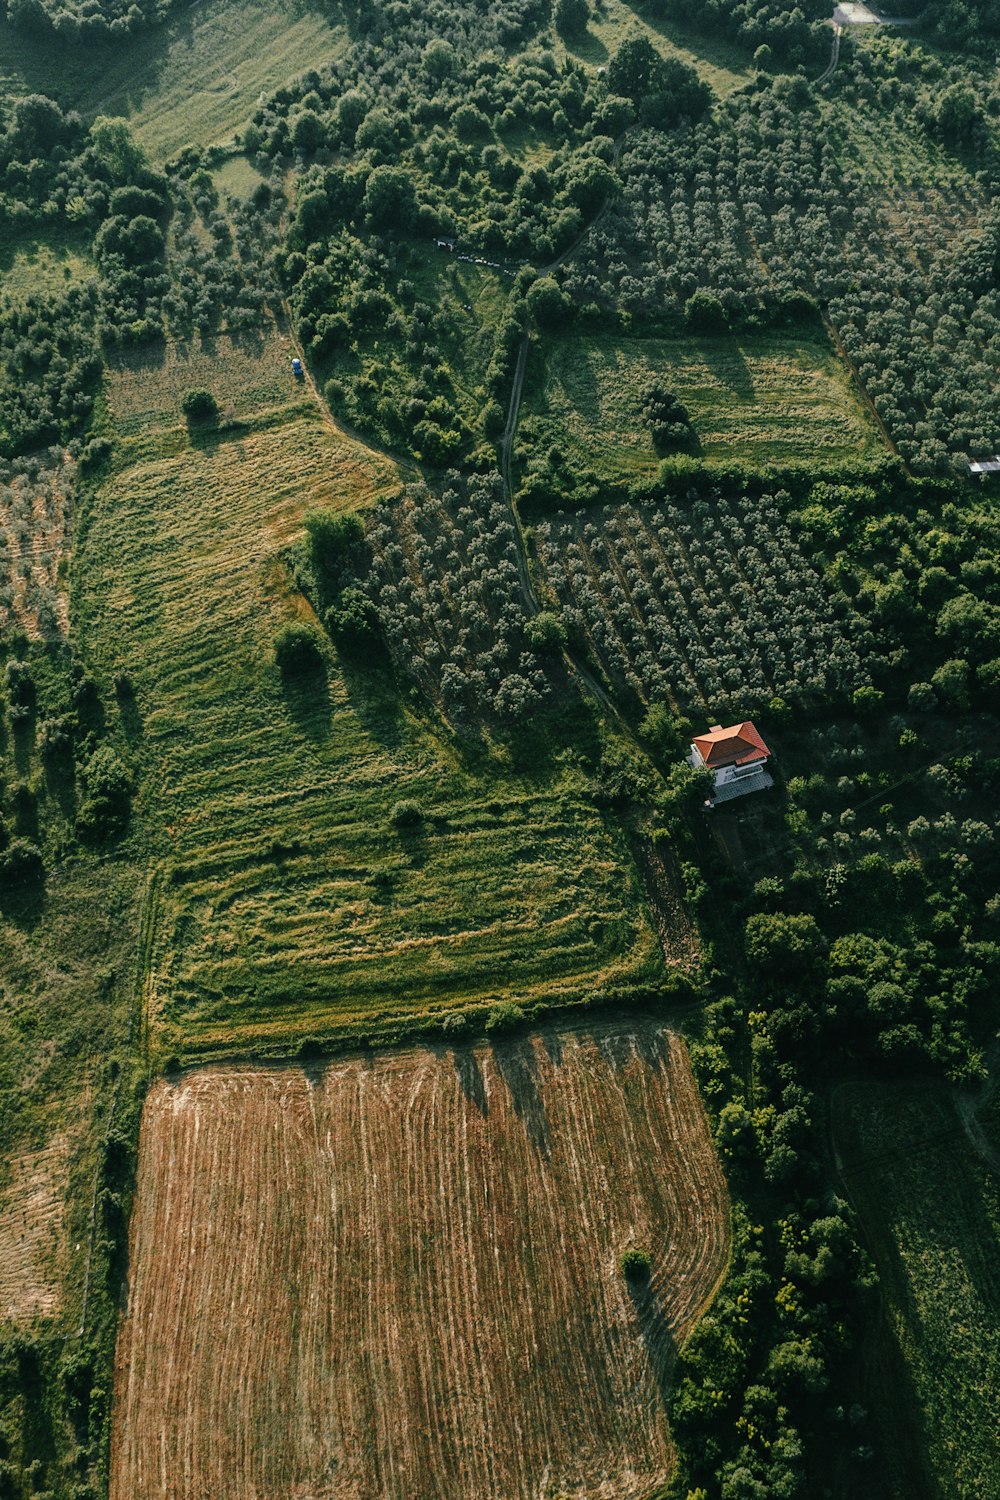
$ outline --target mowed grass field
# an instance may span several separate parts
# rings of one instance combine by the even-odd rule
[[[887,1448],[898,1468],[895,1496],[925,1495],[956,1500],[995,1500],[1000,1494],[1000,1426],[997,1403],[1000,1390],[1000,1182],[969,1144],[952,1097],[941,1087],[925,1082],[915,1085],[854,1085],[838,1089],[834,1103],[834,1127],[844,1183],[876,1261],[893,1355],[876,1360],[872,1399],[886,1424]],[[915,1419],[919,1426],[919,1453],[912,1452],[907,1425]]]
[[[248,120],[260,95],[338,56],[348,45],[347,32],[319,7],[286,0],[199,0],[193,5],[181,2],[165,24],[127,39],[87,47],[87,65],[82,67],[79,47],[51,37],[30,36],[0,20],[0,93],[7,96],[41,91],[88,117],[100,114],[129,117],[133,133],[154,161],[164,161],[187,144],[206,145],[227,140]]]
[[[849,375],[825,338],[761,336],[655,339],[601,336],[551,341],[539,353],[526,390],[525,415],[543,418],[545,444],[553,440],[566,447],[581,465],[608,477],[637,477],[654,471],[659,461],[642,416],[643,391],[654,377],[687,406],[706,462],[774,463],[863,459],[880,448],[879,436],[850,382]]]
[[[661,957],[619,827],[594,807],[582,772],[556,763],[522,775],[497,758],[472,771],[398,690],[389,672],[329,657],[326,673],[290,687],[273,662],[273,638],[284,623],[311,614],[287,570],[286,555],[308,507],[356,507],[399,485],[392,463],[333,431],[295,387],[290,405],[252,416],[236,395],[256,389],[238,365],[230,396],[246,426],[191,441],[171,408],[176,366],[171,356],[161,369],[169,391],[156,395],[154,374],[140,367],[131,382],[120,371],[109,381],[108,412],[125,433],[113,473],[90,504],[73,573],[73,606],[89,653],[107,679],[124,670],[135,686],[126,714],[128,752],[140,783],[135,840],[163,870],[151,991],[162,1054],[190,1058],[255,1048],[287,1055],[308,1037],[332,1038],[357,1029],[384,1037],[405,1017],[510,998],[555,999],[660,974]],[[402,799],[416,800],[425,817],[419,828],[404,833],[393,826],[392,809]],[[204,382],[223,396],[226,360]]]
[[[110,1500],[294,1496],[378,1497],[383,1500],[534,1500],[541,1495],[640,1497],[666,1481],[673,1461],[663,1402],[674,1350],[710,1300],[728,1263],[729,1217],[724,1185],[683,1042],[662,1026],[565,1029],[485,1047],[423,1050],[303,1069],[207,1069],[155,1085],[147,1100],[141,1134],[128,1307],[117,1350]],[[629,1247],[649,1251],[652,1277],[631,1290],[619,1261]]]

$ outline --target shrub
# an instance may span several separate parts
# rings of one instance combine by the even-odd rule
[[[442,1022],[442,1031],[447,1036],[453,1036],[465,1034],[469,1028],[469,1019],[466,1012],[458,1010],[447,1013]]]
[[[620,1264],[623,1274],[630,1283],[637,1284],[649,1279],[651,1268],[651,1259],[648,1252],[635,1248],[631,1248],[623,1253]]]
[[[326,613],[325,622],[331,637],[342,647],[357,647],[371,642],[374,635],[377,616],[371,602],[361,588],[347,587],[340,595],[336,602]]]
[[[525,1024],[526,1018],[524,1010],[518,1005],[512,1002],[502,1002],[490,1008],[487,1016],[485,1027],[488,1034],[502,1034],[514,1032]]]
[[[5,670],[8,699],[11,706],[26,707],[34,701],[35,687],[29,664],[22,660],[15,659],[8,662]]]
[[[274,646],[275,659],[282,674],[287,677],[301,676],[314,672],[323,666],[323,652],[320,636],[314,627],[298,622],[285,626],[276,636]]]
[[[348,564],[363,539],[363,524],[355,512],[336,513],[326,509],[310,511],[304,518],[304,525],[307,535],[310,559],[317,569],[332,571]]]
[[[210,391],[203,389],[191,389],[184,393],[180,404],[182,413],[189,422],[211,422],[218,416],[218,406],[215,398]]]
[[[411,799],[404,799],[399,801],[393,806],[390,816],[391,822],[396,828],[405,829],[411,829],[421,825],[424,816],[422,810],[417,802]]]
[[[103,839],[122,833],[129,819],[132,785],[129,771],[110,745],[102,745],[92,755],[84,768],[83,777],[86,793],[77,816],[77,828],[80,835]]]
[[[15,838],[0,855],[0,886],[6,890],[14,890],[36,883],[43,873],[43,863],[41,854],[37,846],[28,839]]]

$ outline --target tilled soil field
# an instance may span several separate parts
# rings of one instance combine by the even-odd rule
[[[663,1401],[674,1349],[713,1293],[727,1261],[729,1216],[725,1190],[682,1040],[661,1025],[643,1023],[564,1030],[490,1045],[420,1050],[317,1068],[209,1068],[155,1086],[147,1101],[141,1136],[128,1309],[117,1349],[111,1500],[291,1500],[530,1500],[546,1494],[629,1497],[645,1494],[670,1473],[672,1454]],[[634,1246],[652,1253],[650,1281],[635,1288],[621,1275],[621,1253]]]

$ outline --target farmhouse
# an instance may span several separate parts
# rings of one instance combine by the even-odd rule
[[[774,785],[766,768],[771,751],[751,721],[727,727],[716,725],[692,741],[689,762],[693,767],[708,769],[713,775],[712,804],[716,804]]]

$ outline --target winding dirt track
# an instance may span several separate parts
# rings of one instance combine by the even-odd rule
[[[728,1260],[728,1211],[725,1190],[682,1041],[663,1027],[645,1023],[564,1031],[477,1048],[428,1050],[328,1065],[324,1070],[212,1068],[152,1089],[143,1120],[128,1313],[118,1343],[110,1500],[390,1500],[532,1500],[547,1493],[626,1499],[664,1482],[673,1462],[662,1397],[675,1346],[711,1296]],[[631,1243],[653,1251],[650,1286],[631,1294],[618,1265]]]

